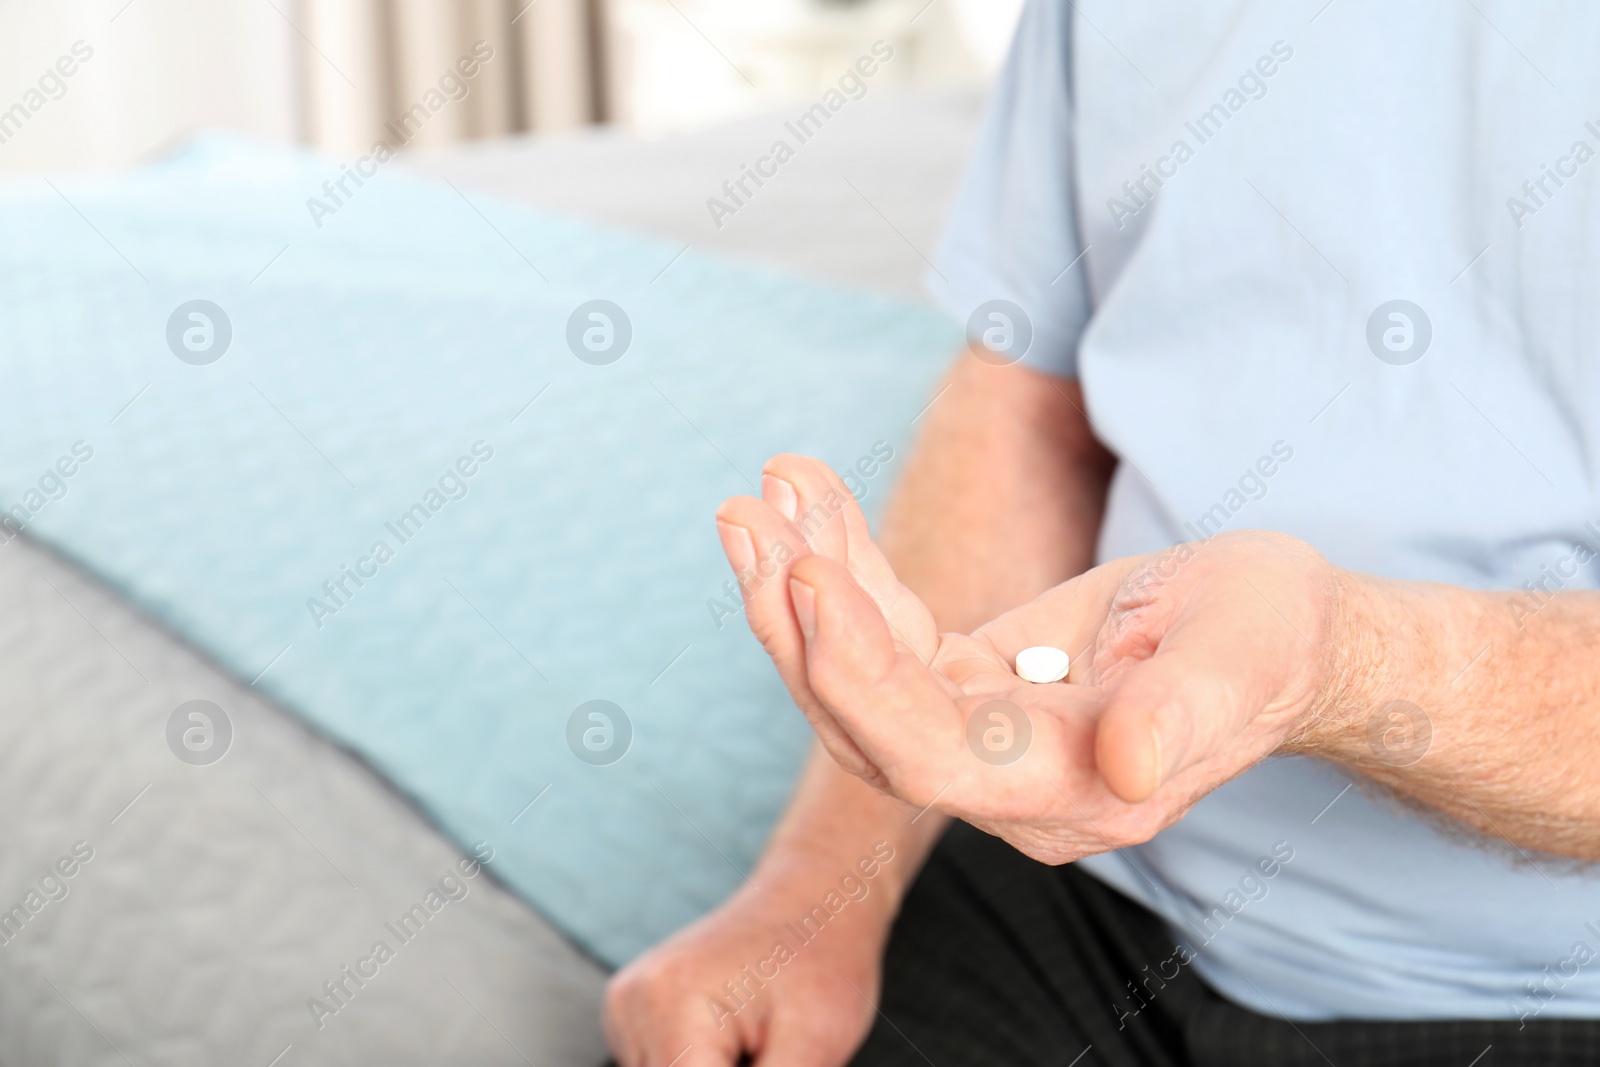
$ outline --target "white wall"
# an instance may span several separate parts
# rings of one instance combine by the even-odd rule
[[[358,155],[384,136],[383,124],[416,100],[480,40],[491,42],[496,54],[465,98],[434,115],[415,142],[434,145],[525,128],[559,128],[589,121],[591,109],[583,0],[541,0],[530,7],[504,0],[0,0],[0,114],[16,103],[43,102],[0,147],[0,172],[126,163],[148,156],[201,127],[220,127],[267,139],[308,143],[338,154]],[[78,40],[93,55],[69,80],[59,101],[28,92]]]
[[[306,142],[343,155],[369,148],[398,102],[408,103],[478,37],[499,42],[492,76],[473,84],[471,97],[431,121],[419,143],[434,145],[521,128],[550,129],[581,124],[590,118],[583,0],[381,0],[0,0],[0,137],[5,137],[4,113],[20,103],[26,121],[0,144],[0,172],[124,164],[150,155],[200,127],[221,127],[272,140]],[[608,0],[608,93],[615,121],[651,132],[700,126],[821,92],[878,37],[894,42],[898,55],[878,80],[917,85],[982,78],[996,66],[1022,0],[878,0],[858,5],[825,5],[813,0]],[[47,72],[79,42],[93,55],[58,89]],[[383,6],[393,13],[393,45],[385,52]],[[520,56],[520,83],[511,82],[510,38]]]
[[[198,125],[224,126],[275,139],[294,139],[299,131],[292,28],[266,3],[229,0],[0,0],[0,111],[28,101],[43,75],[80,40],[93,55],[67,80],[61,99],[47,99],[0,148],[0,171],[127,162],[139,158]],[[294,0],[272,0],[282,6]]]
[[[816,95],[833,83],[877,39],[894,44],[898,55],[874,81],[901,84],[939,84],[987,79],[999,65],[1024,0],[881,0],[855,5],[824,5],[811,0],[611,0],[612,46],[617,57],[616,108],[620,121],[650,132],[681,130],[773,107],[776,102]]]

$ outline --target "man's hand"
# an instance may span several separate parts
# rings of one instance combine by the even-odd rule
[[[752,878],[761,890],[743,890],[686,932],[617,974],[610,989],[607,1031],[622,1067],[665,1067],[691,1042],[697,1046],[677,1064],[731,1067],[748,1051],[765,1067],[799,1063],[835,1067],[847,1062],[871,1020],[884,944],[899,903],[946,824],[942,814],[910,807],[845,772],[818,744]],[[921,422],[918,442],[907,454],[884,520],[884,545],[896,571],[947,629],[969,629],[1090,566],[1114,461],[1088,425],[1079,384],[1017,366],[997,366],[970,352],[954,363]],[[865,901],[853,902],[725,1027],[715,1028],[707,1002],[745,963],[771,955],[773,928],[813,907],[825,886],[881,843],[891,846],[895,859],[880,870]],[[830,512],[827,501],[808,501],[804,526],[817,532],[816,550],[839,554],[844,510],[845,492]],[[787,581],[788,567],[765,556],[735,574],[746,589]],[[786,507],[787,482],[765,478],[769,499]],[[806,545],[794,540],[786,547],[785,562]]]
[[[605,1015],[607,1040],[624,1067],[731,1067],[748,1054],[765,1067],[835,1067],[848,1059],[869,1031],[878,992],[881,954],[893,915],[893,893],[860,880],[848,863],[839,871],[828,856],[805,862],[793,851],[783,858],[796,864],[789,877],[769,866],[757,872],[760,888],[748,885],[724,906],[631,963],[608,986]],[[846,904],[810,942],[799,943],[791,925],[806,917],[843,875],[870,887],[864,897]],[[773,959],[776,944],[792,947],[792,955],[780,964]]]
[[[818,736],[841,766],[917,808],[928,807],[967,820],[1040,859],[1056,864],[1146,840],[1181,817],[1199,798],[1276,751],[1293,748],[1327,712],[1344,680],[1338,654],[1342,574],[1301,541],[1275,534],[1233,533],[1152,556],[1120,560],[1089,571],[967,635],[937,633],[930,612],[898,580],[869,535],[865,519],[842,481],[820,461],[780,455],[767,465],[763,500],[733,498],[719,512],[719,531],[736,572],[772,560],[749,597],[747,617]],[[1053,645],[1075,656],[1068,680],[1047,686],[1022,682],[1011,669],[1016,652],[1031,645]]]

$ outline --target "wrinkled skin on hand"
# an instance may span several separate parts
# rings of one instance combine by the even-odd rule
[[[1339,685],[1340,573],[1305,543],[1284,535],[1245,531],[1099,566],[968,634],[938,633],[929,609],[898,579],[870,535],[865,517],[839,477],[818,460],[784,454],[766,466],[762,499],[733,497],[718,512],[719,535],[746,592],[748,622],[819,738],[842,768],[918,808],[931,808],[977,825],[1039,860],[1055,864],[1145,841],[1180,818],[1199,798],[1275,752],[1289,750],[1320,721]],[[1011,669],[1016,652],[1033,645],[1052,645],[1074,656],[1067,680],[1045,686],[1023,682]],[[1013,745],[1030,733],[1026,749],[1010,763],[982,758],[983,736],[1005,738],[1009,726]],[[1014,706],[984,709],[969,743],[969,720],[996,699]]]

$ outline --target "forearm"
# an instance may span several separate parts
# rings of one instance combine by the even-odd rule
[[[885,519],[880,542],[901,580],[926,602],[943,631],[968,632],[1092,566],[1114,460],[1089,427],[1079,384],[1017,367],[995,367],[967,353],[956,364],[940,387],[944,390],[923,416],[921,434]]]
[[[882,541],[886,555],[903,582],[929,605],[941,629],[967,631],[1091,566],[1113,463],[1088,427],[1077,385],[1016,367],[994,367],[965,354],[951,370],[922,420],[921,432],[885,518]],[[884,866],[887,902],[896,904],[940,834],[945,819],[936,812],[918,813],[841,769],[818,747],[758,872],[783,877],[811,868],[822,878],[836,877],[825,867],[851,864],[883,840],[896,849],[896,860]]]
[[[943,823],[937,812],[922,813],[875,789],[840,768],[820,744],[814,744],[789,805],[751,878],[759,893],[775,886],[789,886],[803,896],[815,896],[835,886],[863,860],[876,861],[878,870],[870,897],[886,919],[896,913],[901,898],[937,839]],[[882,843],[894,850],[885,862]]]
[[[1349,576],[1344,581],[1330,671],[1335,679],[1320,720],[1306,737],[1305,751],[1342,763],[1401,794],[1488,835],[1509,841],[1520,849],[1600,861],[1600,659],[1594,655],[1600,628],[1600,595],[1584,592],[1539,597]],[[1411,708],[1393,701],[1406,701],[1426,715],[1426,729],[1419,734],[1409,720],[1422,722]]]

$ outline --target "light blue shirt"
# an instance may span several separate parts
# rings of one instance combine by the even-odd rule
[[[1032,0],[995,96],[929,284],[963,322],[987,300],[1008,300],[1027,315],[1025,364],[1082,381],[1095,429],[1121,458],[1099,547],[1101,559],[1148,552],[1224,529],[1265,528],[1302,537],[1343,568],[1506,592],[1508,614],[1521,588],[1595,588],[1600,541],[1600,89],[1600,5],[1479,0],[1121,3],[1111,0]],[[1600,879],[1592,869],[1528,858],[1425,819],[1328,764],[1284,757],[1267,761],[1205,798],[1180,822],[1146,845],[1083,861],[1083,866],[1167,919],[1175,954],[1149,968],[1168,977],[1189,965],[1235,1002],[1295,1018],[1600,1017]],[[1131,1013],[1160,993],[1159,979],[1107,1010]],[[1493,648],[1463,671],[1499,670]]]

